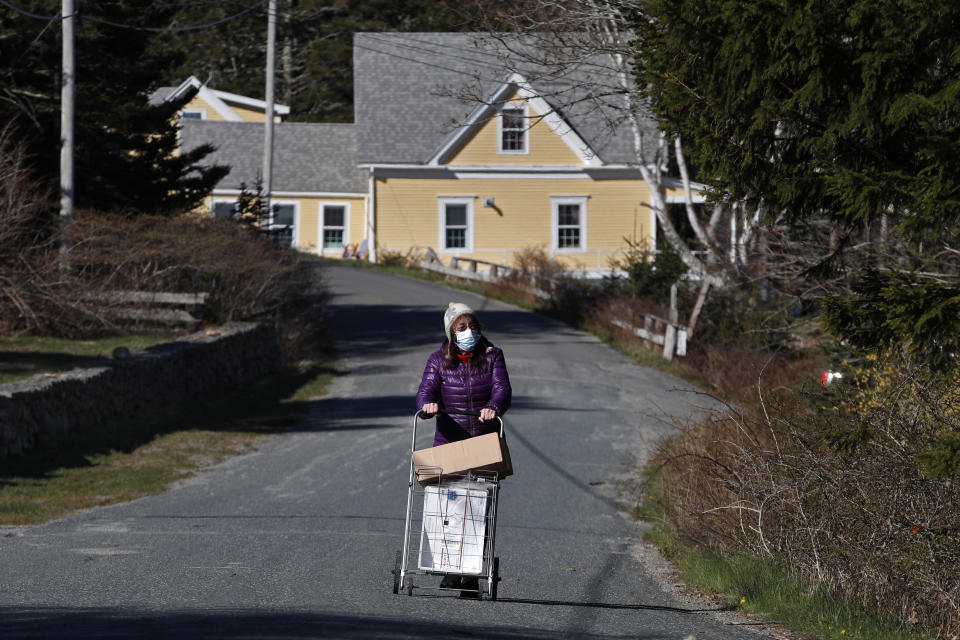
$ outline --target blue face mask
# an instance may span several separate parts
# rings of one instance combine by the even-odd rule
[[[470,352],[476,344],[480,336],[479,332],[467,328],[466,330],[456,333],[456,339],[457,345],[461,350]]]

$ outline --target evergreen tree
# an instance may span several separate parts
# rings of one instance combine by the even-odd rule
[[[99,3],[79,1],[77,8],[75,155],[76,206],[115,211],[172,214],[194,207],[228,170],[221,167],[203,168],[197,163],[212,150],[205,147],[183,155],[177,153],[176,114],[183,102],[149,106],[148,94],[160,84],[161,70],[175,63],[178,54],[149,46],[155,33],[145,30],[169,25],[174,9],[144,0],[120,0]],[[61,30],[56,14],[59,3],[25,0],[17,4],[22,11],[6,10],[0,16],[0,64],[4,100],[0,101],[0,122],[14,122],[29,144],[38,178],[57,185],[59,171]],[[51,16],[46,21],[36,17]]]
[[[843,2],[812,2],[797,0],[649,0],[636,20],[638,76],[663,127],[683,137],[703,178],[734,198],[764,202],[765,210],[799,224],[825,216],[842,232],[828,269],[850,268],[843,249],[866,240],[876,246],[876,254],[857,272],[854,298],[828,301],[823,315],[826,325],[860,346],[903,345],[936,366],[952,367],[960,350],[960,254],[957,243],[960,224],[960,77],[960,5],[948,0],[847,0]]]

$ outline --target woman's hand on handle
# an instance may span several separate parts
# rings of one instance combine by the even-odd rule
[[[491,408],[484,408],[480,410],[480,414],[479,418],[480,422],[483,422],[495,419],[496,417],[496,411]]]
[[[439,409],[438,403],[425,403],[421,408],[421,412],[426,415],[432,416],[438,413]]]

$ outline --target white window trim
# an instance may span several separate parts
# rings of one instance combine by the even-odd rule
[[[530,151],[530,146],[529,105],[524,102],[512,102],[504,104],[498,111],[497,124],[497,153],[503,155],[529,155]],[[523,150],[507,150],[503,149],[503,116],[502,111],[505,109],[522,109],[524,121],[526,124],[523,130]]]
[[[330,255],[338,257],[342,256],[343,250],[343,246],[350,245],[350,222],[351,206],[349,202],[337,201],[320,201],[318,204],[318,233],[317,244],[318,254],[323,255]],[[324,247],[324,208],[327,206],[336,206],[344,208],[344,212],[343,245],[338,248],[328,247]]]
[[[230,204],[234,207],[236,207],[238,203],[238,198],[221,198],[215,197],[211,198],[209,214],[209,218],[215,218],[215,209],[217,204],[226,203]]]
[[[587,204],[588,196],[582,195],[575,196],[551,196],[551,252],[564,254],[569,253],[583,253],[587,252],[588,243],[587,234]],[[558,234],[559,228],[558,211],[559,205],[572,204],[579,205],[580,209],[580,218],[579,222],[580,236],[580,246],[576,248],[560,248],[558,245]]]
[[[271,210],[269,229],[274,227],[272,207],[276,205],[293,205],[294,209],[294,218],[292,234],[292,248],[300,248],[300,237],[301,219],[300,212],[301,204],[299,200],[290,200],[271,198],[270,203]]]
[[[181,119],[185,113],[200,113],[200,120],[207,120],[207,114],[206,109],[198,109],[193,108],[189,109],[182,109],[180,112]]]
[[[438,196],[438,251],[456,254],[472,253],[474,249],[474,204],[475,196]],[[461,204],[466,205],[467,223],[465,247],[461,248],[446,248],[446,208],[447,204]]]

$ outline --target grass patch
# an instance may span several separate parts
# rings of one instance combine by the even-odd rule
[[[30,525],[65,516],[75,510],[123,502],[163,492],[170,483],[188,476],[200,468],[251,450],[271,435],[299,422],[307,412],[310,398],[323,395],[334,374],[332,352],[315,360],[306,361],[250,388],[213,399],[198,398],[169,411],[148,413],[79,433],[69,433],[55,443],[23,455],[4,460],[0,478],[0,525]]]
[[[156,344],[172,340],[180,336],[183,332],[161,331],[114,336],[90,340],[73,340],[58,338],[22,335],[0,337],[0,384],[21,380],[37,374],[59,372],[86,366],[99,359],[110,358],[114,349],[122,345],[134,353]]]
[[[936,636],[904,628],[892,617],[873,611],[868,611],[842,596],[815,585],[805,584],[774,560],[745,555],[722,556],[702,548],[692,541],[683,541],[670,522],[665,499],[661,487],[663,480],[661,470],[654,464],[644,470],[646,489],[643,502],[634,510],[635,516],[651,524],[643,538],[675,563],[679,577],[689,590],[712,595],[722,599],[728,607],[765,620],[774,621],[800,633],[802,637],[816,639],[901,640],[932,640]]]

